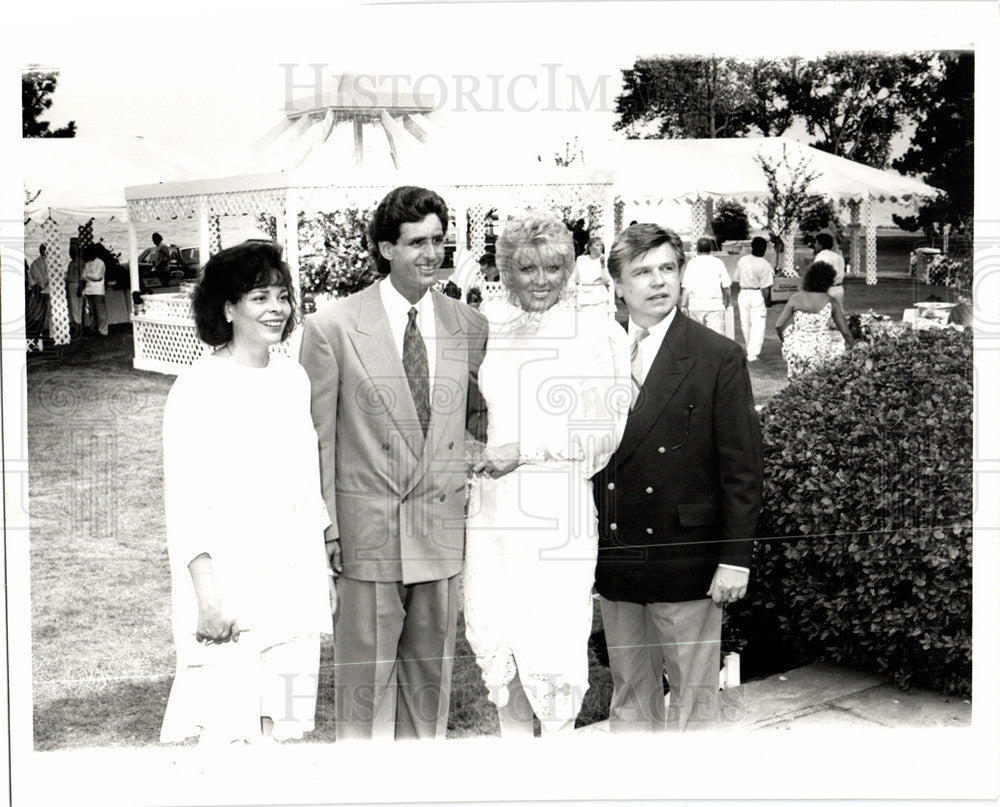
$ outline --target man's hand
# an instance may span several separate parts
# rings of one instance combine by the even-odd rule
[[[745,596],[748,584],[749,572],[726,567],[719,566],[716,570],[709,589],[706,593],[717,604],[737,601]]]
[[[341,545],[339,539],[326,539],[325,546],[327,553],[330,567],[335,577],[342,573],[343,569],[341,554]]]
[[[483,459],[472,466],[473,473],[482,474],[488,477],[497,478],[507,474],[517,468],[521,463],[519,443],[509,443],[496,448],[487,448],[484,452]]]

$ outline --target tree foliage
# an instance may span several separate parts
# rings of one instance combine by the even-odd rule
[[[767,230],[779,236],[789,233],[801,220],[804,212],[815,197],[808,193],[808,186],[820,175],[811,169],[811,159],[802,158],[793,163],[789,158],[787,147],[782,145],[782,158],[772,160],[758,153],[756,159],[765,175],[768,188],[771,195],[766,204]]]
[[[898,224],[912,230],[937,222],[947,222],[969,231],[971,226],[974,192],[974,57],[971,51],[943,54],[944,70],[936,98],[928,107],[923,118],[918,124],[908,151],[893,162],[893,168],[904,173],[922,174],[930,185],[946,191],[948,198],[924,204],[915,218],[896,219]]]
[[[784,95],[792,113],[803,120],[810,134],[818,137],[810,144],[822,150],[879,168],[886,167],[893,139],[902,129],[906,122],[920,117],[936,91],[939,80],[940,65],[935,55],[924,53],[901,55],[834,53],[812,60],[789,60],[790,71],[784,84]]]
[[[22,72],[22,138],[70,138],[76,136],[76,122],[72,121],[57,129],[50,129],[51,123],[40,119],[53,105],[52,97],[56,89],[58,80],[58,71],[44,69],[37,66],[33,66]]]
[[[908,121],[918,120],[936,92],[942,66],[936,54],[887,55],[859,53],[833,53],[810,61],[797,57],[749,60],[736,58],[672,56],[641,59],[623,73],[623,90],[615,105],[619,117],[614,126],[631,137],[678,137],[701,138],[781,135],[797,122],[816,138],[811,146],[879,168],[886,167],[891,142]]]
[[[734,200],[722,200],[714,206],[714,215],[712,221],[712,231],[720,244],[726,241],[735,240],[744,240],[748,238],[750,230],[748,215],[744,206]]]
[[[616,102],[616,113],[620,116],[613,126],[631,137],[736,137],[754,133],[780,136],[792,121],[779,102],[783,71],[781,63],[762,60],[747,60],[713,57],[662,57],[636,60],[635,66],[623,71],[623,91]]]

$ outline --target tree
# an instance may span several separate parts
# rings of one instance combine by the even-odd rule
[[[58,71],[45,69],[33,65],[22,73],[22,137],[31,138],[76,137],[76,122],[72,121],[58,129],[51,130],[49,121],[40,120],[41,116],[50,109],[53,103],[52,97],[58,83]]]
[[[781,89],[791,113],[803,121],[809,133],[819,138],[810,144],[822,150],[878,168],[886,167],[893,139],[908,121],[919,119],[937,90],[941,71],[940,60],[936,54],[918,53],[900,56],[856,53],[833,53],[810,61],[792,60]]]
[[[784,63],[712,57],[675,56],[638,59],[633,67],[623,71],[623,91],[616,101],[616,112],[619,116],[613,128],[625,131],[629,137],[736,137],[754,133],[769,135],[782,134],[791,122],[787,109],[783,108],[777,96],[782,83]]]
[[[770,160],[759,153],[756,159],[765,175],[770,197],[765,204],[767,229],[780,238],[781,264],[781,272],[787,276],[794,276],[794,235],[803,215],[814,196],[808,193],[808,186],[820,175],[810,170],[811,160],[803,157],[794,163],[790,161],[787,148],[783,143],[781,159]]]
[[[944,71],[935,102],[930,105],[917,127],[908,151],[893,162],[892,167],[904,173],[922,175],[928,184],[946,191],[948,198],[925,203],[915,218],[893,218],[899,225],[912,230],[935,223],[950,223],[970,232],[973,209],[974,188],[974,56],[971,52],[943,54]]]
[[[715,214],[712,220],[712,230],[719,243],[732,240],[745,240],[749,234],[749,220],[744,206],[733,200],[722,200],[715,205]]]

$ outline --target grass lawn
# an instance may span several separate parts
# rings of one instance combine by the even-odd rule
[[[108,338],[87,337],[66,347],[28,356],[28,442],[30,455],[31,577],[35,748],[40,749],[155,745],[174,670],[162,489],[161,427],[163,406],[174,377],[133,370],[131,326],[115,326]],[[498,723],[460,625],[448,736],[465,737],[498,734]],[[846,295],[848,311],[877,310],[899,318],[903,309],[933,293],[946,300],[948,292],[894,279],[870,288],[849,280]],[[768,330],[761,359],[750,367],[757,403],[764,403],[785,385],[785,371],[773,325],[782,307],[778,304],[768,311]],[[591,688],[585,699],[578,726],[605,718],[611,692],[610,675],[591,650]],[[316,732],[305,742],[324,742],[333,740],[333,703],[321,693],[331,691],[332,646],[323,646]],[[600,613],[595,611],[594,632],[600,631]]]

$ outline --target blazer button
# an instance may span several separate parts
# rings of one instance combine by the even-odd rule
[[[454,444],[453,440],[452,442],[449,442],[448,447],[449,450],[453,449],[454,445]]]
[[[615,484],[613,483],[608,483],[607,488],[609,490],[614,490],[615,488]]]
[[[651,487],[647,487],[645,491],[648,494],[652,494],[653,492],[653,488]]]
[[[443,502],[446,498],[446,494],[442,493],[439,497],[439,500]]]
[[[648,534],[653,534],[653,528],[646,528],[647,535]]]
[[[408,495],[404,495],[401,499],[401,503],[406,503],[408,500]]]
[[[665,447],[661,446],[658,448],[658,452],[662,454],[663,452],[664,454],[666,450]]]
[[[389,443],[383,443],[381,448],[385,451],[389,451],[390,447]]]
[[[617,530],[617,524],[615,523],[610,523],[609,525],[609,529],[613,531]]]

